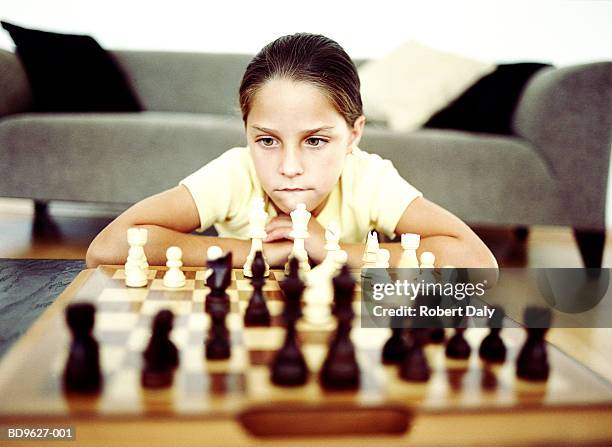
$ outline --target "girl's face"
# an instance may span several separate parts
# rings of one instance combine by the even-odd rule
[[[246,134],[256,172],[264,190],[279,210],[286,214],[294,210],[298,203],[305,203],[308,210],[316,216],[323,207],[328,196],[338,181],[343,168],[346,156],[359,143],[366,117],[360,116],[352,129],[319,89],[310,83],[280,78],[267,81],[255,95],[246,124]]]

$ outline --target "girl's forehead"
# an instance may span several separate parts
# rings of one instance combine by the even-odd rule
[[[331,102],[321,89],[308,82],[275,79],[266,82],[254,95],[249,114],[249,121],[261,124],[273,122],[300,123],[321,123],[336,124],[343,119]]]

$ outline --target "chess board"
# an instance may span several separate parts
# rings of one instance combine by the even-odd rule
[[[361,370],[361,383],[358,391],[324,391],[318,383],[318,372],[324,359],[335,323],[317,327],[301,320],[298,325],[299,339],[312,376],[306,385],[293,388],[275,386],[270,379],[269,363],[285,338],[280,316],[284,299],[279,285],[284,273],[273,270],[263,288],[273,320],[270,328],[245,328],[242,319],[253,287],[240,270],[233,270],[230,288],[231,311],[227,319],[232,348],[230,360],[207,361],[203,349],[210,318],[203,312],[207,290],[204,269],[186,268],[187,285],[179,289],[165,289],[162,280],[165,268],[151,268],[147,287],[126,288],[123,268],[104,266],[81,272],[77,278],[10,351],[0,365],[0,425],[11,423],[76,423],[77,435],[107,445],[146,445],[154,435],[170,442],[184,436],[185,445],[196,444],[204,436],[223,436],[224,443],[250,445],[272,439],[284,443],[319,435],[348,445],[366,435],[384,445],[415,440],[433,444],[457,442],[460,429],[452,435],[437,424],[460,423],[465,431],[472,425],[474,440],[488,434],[500,442],[499,432],[510,428],[511,442],[538,440],[544,426],[553,427],[564,442],[576,435],[578,440],[612,439],[612,385],[553,346],[549,346],[550,379],[542,384],[525,382],[515,377],[515,360],[525,335],[520,328],[503,329],[502,336],[508,347],[507,363],[492,368],[478,360],[477,348],[487,329],[469,329],[465,334],[474,351],[467,362],[445,359],[443,345],[428,345],[425,349],[432,371],[431,379],[425,384],[407,383],[398,377],[398,367],[381,363],[381,349],[391,332],[387,329],[359,328],[359,282],[356,288],[354,306],[356,317],[352,336]],[[70,302],[92,301],[97,308],[94,332],[99,344],[105,386],[99,396],[66,396],[62,390],[61,377],[71,338],[65,322],[64,309]],[[144,390],[139,383],[143,352],[148,340],[152,318],[161,309],[171,309],[175,315],[172,337],[181,355],[172,387],[162,390]],[[530,431],[525,428],[525,414],[534,426]],[[172,434],[159,431],[166,426]],[[462,439],[470,440],[467,430]]]

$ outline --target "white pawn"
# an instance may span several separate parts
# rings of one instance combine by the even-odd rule
[[[182,259],[182,251],[180,247],[172,246],[167,249],[166,254],[167,260],[166,265],[168,269],[164,275],[163,280],[163,285],[168,288],[180,288],[185,286],[186,280],[185,276],[181,268],[183,266]]]
[[[434,269],[435,255],[431,252],[423,252],[420,257],[420,266],[418,266],[422,269]]]
[[[211,245],[207,250],[207,261],[212,261],[217,259],[223,256],[223,251],[219,246]],[[214,272],[211,268],[207,268],[204,274],[204,279],[207,280],[209,276]]]
[[[143,228],[134,227],[127,230],[127,239],[130,246],[126,263],[124,267],[125,271],[125,279],[127,287],[143,287],[147,285],[148,277],[148,262],[144,250],[144,246],[148,239],[148,230]]]
[[[379,248],[378,236],[376,232],[373,231],[368,233],[368,236],[366,244],[366,248],[363,255],[362,260],[363,261],[362,268],[372,268],[376,266],[376,261]]]
[[[419,263],[416,252],[420,244],[420,235],[418,234],[406,233],[401,235],[401,244],[403,251],[397,266],[399,268],[419,268]]]
[[[212,245],[214,246],[210,246],[207,250],[207,259],[208,261],[212,261],[217,259],[223,256],[223,250],[218,246]]]
[[[378,268],[389,268],[390,253],[389,250],[383,248],[378,250],[377,255],[375,267]]]

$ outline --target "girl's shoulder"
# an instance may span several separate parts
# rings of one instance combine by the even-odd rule
[[[369,173],[376,175],[380,174],[382,170],[388,169],[394,167],[390,161],[383,158],[379,154],[367,152],[357,147],[352,151],[347,158],[347,162],[344,169],[349,169],[359,176],[367,175]]]

